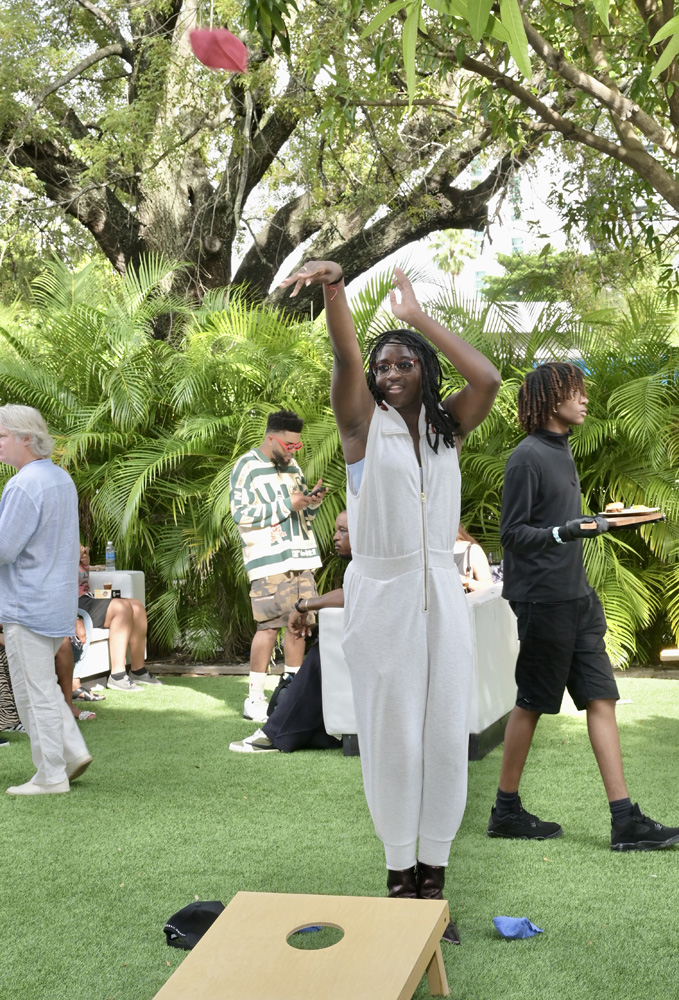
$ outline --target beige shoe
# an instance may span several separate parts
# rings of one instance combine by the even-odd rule
[[[81,776],[91,763],[93,759],[91,755],[87,754],[79,758],[66,764],[66,771],[69,781],[72,781]]]
[[[31,780],[18,786],[12,786],[6,789],[6,793],[12,795],[30,795],[53,794],[59,794],[69,792],[70,788],[69,780],[65,779],[62,781],[54,784],[46,785],[39,784]]]

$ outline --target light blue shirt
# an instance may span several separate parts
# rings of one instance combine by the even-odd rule
[[[354,495],[358,494],[361,485],[364,467],[365,465],[365,457],[357,462],[346,466],[347,470],[348,485]]]
[[[78,600],[79,529],[77,491],[71,477],[47,458],[26,463],[6,484],[0,502],[0,622],[20,624],[39,634],[54,637],[64,637],[73,633]]]

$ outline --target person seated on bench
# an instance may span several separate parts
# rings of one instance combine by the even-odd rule
[[[465,528],[460,524],[454,548],[454,558],[466,593],[477,591],[493,584],[493,579],[488,560],[481,546]]]
[[[326,732],[323,724],[319,645],[317,639],[307,653],[301,666],[291,680],[283,678],[269,704],[274,706],[267,722],[248,738],[230,743],[229,749],[236,752],[247,753],[270,751],[292,752],[304,748],[324,749],[341,747],[341,742]],[[344,607],[344,591],[340,588],[320,596],[299,600],[290,614],[287,627],[296,635],[302,638],[311,634],[313,627],[307,615],[327,607]],[[351,552],[346,511],[342,511],[336,518],[334,541],[335,551],[342,559],[351,560]]]
[[[138,692],[143,689],[138,685],[161,685],[160,681],[146,669],[144,660],[147,629],[147,618],[144,606],[139,600],[126,598],[95,598],[90,591],[89,576],[90,567],[89,546],[80,545],[79,596],[78,606],[89,613],[95,628],[105,628],[109,630],[108,638],[111,667],[107,687],[125,692]],[[126,669],[126,654],[129,646],[131,664],[129,676]]]

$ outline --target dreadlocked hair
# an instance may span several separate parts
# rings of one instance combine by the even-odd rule
[[[527,373],[518,393],[518,415],[519,423],[526,433],[530,434],[543,427],[548,423],[558,405],[584,389],[584,377],[581,369],[570,363],[545,363]]]
[[[405,329],[398,329],[384,332],[375,337],[369,345],[368,372],[367,376],[368,386],[377,403],[381,403],[384,397],[377,386],[373,368],[383,347],[388,344],[399,344],[408,348],[419,361],[421,371],[422,399],[425,409],[427,443],[437,453],[440,438],[448,448],[455,448],[455,436],[459,431],[459,425],[442,406],[441,398],[442,373],[436,350],[425,338],[413,331]]]

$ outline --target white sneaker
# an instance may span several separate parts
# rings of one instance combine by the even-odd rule
[[[243,740],[230,743],[229,749],[234,752],[249,753],[272,751],[278,752],[277,748],[271,742],[261,729],[259,729],[249,737]]]
[[[128,692],[140,692],[144,689],[132,681],[129,675],[125,674],[123,678],[117,679],[110,674],[107,681],[107,688],[110,689]]]
[[[68,778],[62,781],[54,784],[46,785],[39,784],[31,780],[18,786],[12,786],[6,789],[6,793],[10,795],[28,795],[57,794],[69,792],[70,787]]]
[[[244,703],[243,718],[260,723],[265,723],[268,719],[267,710],[268,706],[268,702],[263,698],[255,700],[255,699],[246,698]]]
[[[93,760],[92,755],[86,754],[77,759],[66,764],[66,770],[69,781],[72,781],[81,776]]]

